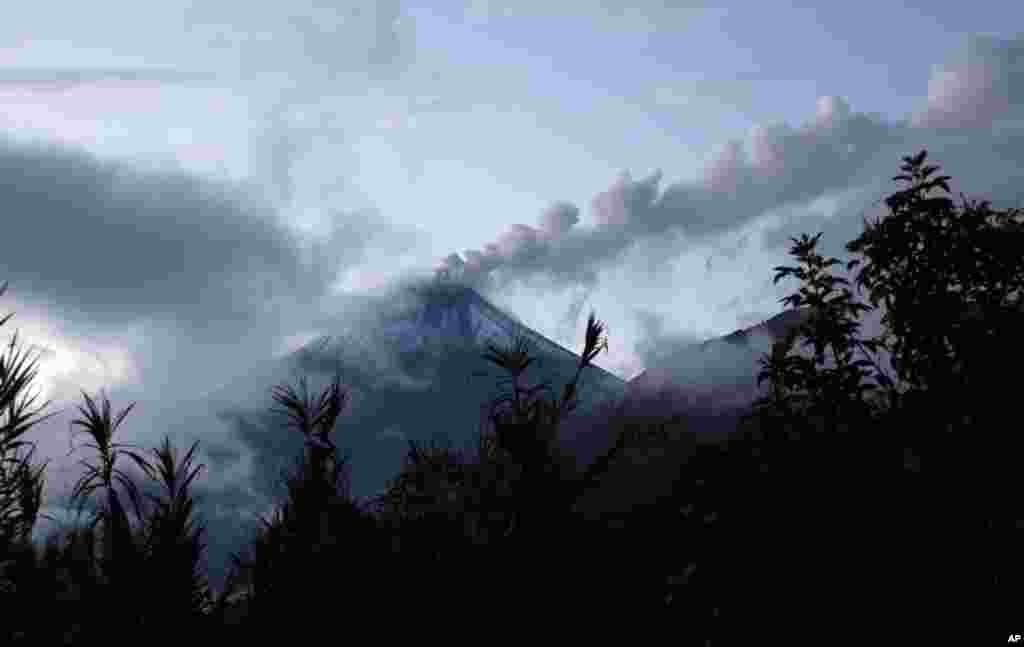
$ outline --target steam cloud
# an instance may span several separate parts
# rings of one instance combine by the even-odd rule
[[[868,185],[889,176],[899,158],[927,142],[942,149],[942,137],[952,128],[984,130],[1024,116],[1024,43],[976,36],[947,63],[932,70],[926,104],[907,121],[886,121],[881,115],[855,112],[842,96],[822,96],[817,100],[813,119],[796,129],[785,124],[752,127],[745,141],[731,140],[708,162],[697,180],[677,182],[663,187],[661,170],[638,180],[625,171],[589,201],[591,226],[580,226],[579,210],[572,202],[556,202],[541,213],[535,226],[515,223],[493,241],[440,260],[435,271],[478,289],[493,290],[540,275],[551,280],[553,289],[570,283],[594,286],[599,272],[616,264],[627,249],[637,245],[649,245],[671,233],[683,241],[673,252],[677,256],[687,247],[736,230],[774,208]]]

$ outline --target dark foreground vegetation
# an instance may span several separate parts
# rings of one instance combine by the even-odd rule
[[[1018,299],[1024,279],[1024,230],[1019,211],[994,211],[987,202],[954,202],[936,191],[950,189],[921,153],[905,160],[898,180],[910,185],[886,198],[889,213],[847,244],[858,293],[866,289],[870,305],[855,300],[847,281],[827,271],[841,261],[814,252],[820,235],[793,240],[794,267],[777,266],[775,280],[796,277],[803,285],[783,302],[814,309],[809,321],[762,358],[759,376],[769,387],[727,442],[702,445],[680,471],[671,496],[637,511],[621,526],[585,519],[574,506],[629,446],[652,436],[621,433],[615,446],[584,470],[575,470],[554,444],[557,427],[573,411],[579,376],[608,342],[592,313],[576,378],[560,390],[525,385],[524,373],[532,361],[522,339],[508,348],[491,347],[484,358],[510,373],[508,394],[492,403],[474,451],[410,444],[404,467],[380,499],[367,503],[353,500],[345,478],[350,456],[338,456],[329,436],[347,401],[339,376],[317,400],[278,386],[273,397],[308,444],[287,481],[287,497],[234,563],[228,586],[215,597],[201,573],[203,529],[194,517],[189,487],[204,466],[192,464],[196,444],[181,459],[168,442],[146,454],[112,440],[130,407],[112,418],[108,400],[98,405],[87,395],[78,421],[95,457],[73,492],[73,500],[97,504],[91,526],[52,534],[42,550],[29,539],[40,508],[44,466],[32,465],[33,444],[21,438],[36,422],[23,395],[35,373],[13,345],[0,366],[0,568],[0,643],[42,645],[116,643],[129,640],[200,641],[322,637],[467,634],[479,626],[537,633],[546,629],[655,631],[678,644],[739,644],[743,638],[822,644],[855,628],[878,627],[873,644],[890,643],[886,622],[897,621],[917,636],[939,636],[941,623],[963,616],[979,602],[992,613],[1020,611],[1022,525],[1016,430],[1022,320]],[[165,495],[143,500],[123,467],[126,458],[162,487]],[[883,335],[862,339],[858,316],[884,303]],[[885,371],[877,356],[890,352],[894,371]],[[979,618],[980,632],[1005,629]]]

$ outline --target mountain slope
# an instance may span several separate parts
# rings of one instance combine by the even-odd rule
[[[667,426],[669,433],[665,440],[645,443],[627,453],[602,482],[579,502],[578,509],[591,518],[601,517],[611,522],[643,506],[656,505],[670,493],[686,462],[698,443],[717,442],[734,432],[741,415],[760,392],[756,384],[757,361],[773,342],[807,319],[810,310],[803,309],[787,310],[758,325],[676,350],[629,381],[622,401],[614,405],[607,403],[601,415],[587,414],[569,423],[567,433],[576,436],[579,454],[589,460],[611,445],[620,431],[641,432],[674,418]]]
[[[672,391],[681,396],[703,396],[710,403],[727,395],[726,390],[743,391],[743,396],[750,396],[749,387],[756,388],[757,359],[770,350],[770,344],[806,321],[810,312],[808,307],[789,309],[757,325],[677,350],[646,369],[629,381],[627,389],[629,398],[645,399],[651,396],[660,397]]]
[[[352,449],[352,488],[356,496],[369,496],[379,491],[399,470],[409,439],[425,444],[440,434],[457,447],[472,447],[482,425],[482,406],[509,389],[498,382],[510,376],[482,358],[488,341],[506,345],[517,332],[531,341],[531,355],[539,359],[522,377],[526,386],[550,379],[553,398],[576,371],[578,356],[529,328],[467,287],[442,284],[410,285],[372,301],[335,334],[319,339],[280,360],[277,382],[296,383],[296,374],[309,376],[310,395],[317,395],[338,369],[350,397],[332,436],[337,447]],[[236,419],[236,433],[253,451],[257,478],[271,484],[277,477],[285,456],[295,456],[302,444],[298,433],[283,429],[265,409],[244,411],[236,408],[226,415]],[[593,365],[584,370],[579,384],[577,413],[591,410],[597,403],[620,400],[627,390],[625,381]]]
[[[501,310],[470,288],[458,285],[440,283],[408,286],[396,295],[395,301],[384,306],[372,325],[375,343],[396,353],[399,357],[431,355],[436,362],[441,354],[452,351],[467,350],[483,354],[489,342],[504,346],[512,342],[517,334],[524,335],[530,344],[531,352],[542,364],[560,372],[570,365],[574,369],[579,359],[578,355],[529,328],[517,318]],[[595,365],[585,372],[584,381],[592,384],[602,397],[624,393],[625,381]],[[321,341],[317,353],[330,353],[341,349],[339,345]]]
[[[621,461],[613,475],[579,505],[591,515],[611,517],[654,501],[671,491],[672,483],[697,443],[719,442],[735,431],[742,415],[757,396],[767,392],[767,385],[757,386],[758,360],[770,350],[772,342],[782,338],[809,318],[811,311],[807,306],[797,309],[788,309],[755,326],[676,350],[629,381],[623,403],[615,409],[620,415],[635,417],[637,427],[673,418],[679,419],[669,444],[635,452],[628,460]],[[583,437],[596,444],[588,449],[593,454],[610,445],[615,431],[605,418],[576,421],[587,432]],[[983,322],[982,309],[973,304],[959,315],[966,321]],[[1024,313],[1024,302],[1018,309]]]

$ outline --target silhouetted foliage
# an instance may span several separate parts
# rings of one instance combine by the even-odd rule
[[[757,382],[768,386],[725,441],[693,444],[668,496],[614,518],[580,512],[582,497],[605,487],[617,468],[667,444],[681,420],[652,420],[615,406],[601,409],[616,433],[610,447],[579,469],[559,444],[559,429],[575,409],[582,372],[607,344],[603,325],[591,313],[577,370],[556,399],[550,380],[524,385],[526,369],[539,364],[522,336],[503,349],[491,344],[481,358],[510,373],[504,391],[483,407],[484,420],[474,450],[410,441],[402,469],[368,505],[352,498],[347,476],[352,456],[339,455],[330,434],[349,400],[338,375],[315,402],[287,387],[275,387],[273,397],[306,444],[293,472],[284,474],[285,498],[235,562],[228,584],[215,600],[199,569],[204,527],[195,522],[189,488],[204,466],[193,467],[194,443],[180,465],[168,439],[154,452],[156,466],[111,438],[131,406],[111,421],[109,401],[99,409],[88,395],[81,420],[100,459],[76,484],[72,498],[83,502],[95,490],[106,495],[90,524],[53,534],[39,554],[28,540],[40,506],[43,469],[10,452],[32,444],[18,439],[34,423],[13,403],[35,374],[15,359],[0,358],[0,409],[9,412],[0,433],[0,603],[0,639],[19,644],[91,644],[109,636],[109,625],[158,627],[185,637],[237,641],[322,634],[338,612],[430,621],[429,627],[447,626],[467,616],[483,622],[525,618],[547,625],[577,621],[632,627],[658,619],[671,622],[672,639],[683,644],[729,644],[787,636],[831,616],[841,623],[854,609],[878,617],[883,612],[858,595],[871,587],[908,583],[907,599],[943,611],[938,595],[950,583],[1012,603],[1023,571],[1019,549],[1024,517],[1016,490],[1013,370],[1024,358],[1021,344],[1024,224],[1018,211],[993,211],[987,202],[953,201],[930,193],[950,188],[922,153],[905,159],[898,179],[911,185],[886,199],[891,215],[871,224],[846,249],[863,257],[845,264],[871,305],[856,301],[848,280],[828,271],[842,262],[816,253],[821,234],[791,239],[796,266],[775,266],[775,282],[794,277],[802,286],[780,302],[810,311],[806,320],[761,358]],[[122,453],[165,490],[146,514],[130,476],[115,465]],[[881,335],[861,338],[859,315],[884,306]],[[14,622],[42,604],[54,609],[52,623]],[[875,560],[894,556],[902,571],[884,570]],[[134,528],[122,502],[128,494],[139,522]],[[899,450],[905,457],[902,473],[887,466]]]
[[[820,236],[796,238],[791,252],[801,267],[777,266],[775,279],[793,276],[805,285],[783,301],[792,307],[811,306],[811,318],[764,357],[758,379],[769,381],[769,393],[755,402],[741,432],[723,451],[707,450],[687,467],[701,476],[701,487],[685,491],[686,510],[717,508],[727,528],[707,551],[694,556],[689,583],[701,572],[711,575],[684,599],[715,600],[720,636],[752,622],[760,627],[799,620],[794,614],[836,613],[856,601],[830,595],[826,604],[813,591],[849,592],[885,577],[914,591],[911,602],[931,605],[928,618],[949,602],[919,593],[947,591],[951,582],[976,588],[1010,576],[1019,583],[1020,561],[1011,538],[1023,518],[1015,497],[1009,456],[1013,438],[1005,428],[1013,401],[1003,373],[993,370],[996,356],[1019,367],[1022,347],[1012,333],[1021,327],[1020,286],[1024,276],[1020,211],[993,212],[986,203],[965,202],[958,211],[948,199],[927,196],[936,187],[948,191],[945,176],[928,179],[938,167],[924,165],[926,152],[904,159],[903,174],[893,178],[913,184],[886,199],[892,216],[866,225],[864,233],[846,247],[866,258],[855,285],[869,290],[872,306],[884,303],[883,335],[861,340],[856,316],[872,307],[853,302],[847,280],[824,272],[840,262],[813,252]],[[897,556],[901,574],[881,572],[873,562],[883,553],[871,533],[884,524],[898,542],[888,549]],[[906,452],[905,479],[877,478],[876,462],[896,449]],[[793,600],[772,600],[772,588],[784,580],[793,589],[809,592]],[[885,372],[874,352],[890,352],[895,374]],[[791,353],[797,337],[812,350],[811,357]],[[756,547],[741,545],[744,537],[756,537]],[[926,556],[940,554],[964,557],[934,560]],[[993,537],[986,540],[977,533],[985,527]],[[846,270],[860,266],[863,260],[853,260]],[[879,387],[886,397],[872,397]]]

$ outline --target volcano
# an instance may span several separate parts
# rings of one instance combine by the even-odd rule
[[[406,284],[385,294],[361,301],[361,307],[329,336],[321,337],[279,360],[274,370],[261,378],[270,384],[296,384],[296,376],[307,376],[310,394],[316,397],[337,371],[348,398],[331,437],[339,449],[352,450],[352,493],[359,497],[376,495],[399,470],[411,439],[419,444],[448,441],[455,448],[473,448],[486,417],[486,404],[510,390],[500,382],[511,376],[483,358],[489,343],[504,348],[519,334],[526,338],[534,362],[520,378],[524,387],[550,381],[549,399],[557,397],[578,368],[579,356],[523,324],[521,320],[499,308],[469,287],[442,283]],[[279,419],[264,408],[247,410],[234,406],[220,416],[235,419],[236,434],[253,449],[257,470],[272,483],[286,463],[282,457],[298,455],[302,440],[294,430],[283,430]],[[620,401],[626,393],[626,381],[592,364],[582,372],[577,391],[578,408],[572,414],[592,412],[601,404]],[[220,396],[221,403],[231,402],[232,398]],[[569,456],[576,452],[563,444]]]
[[[526,339],[531,357],[536,358],[536,369],[531,365],[522,378],[524,386],[550,380],[552,389],[548,396],[558,395],[561,385],[573,377],[579,362],[579,356],[530,328],[517,318],[494,305],[474,290],[465,286],[433,283],[405,286],[365,311],[357,330],[351,327],[344,334],[319,338],[285,360],[297,370],[326,375],[337,366],[353,386],[410,392],[428,391],[442,401],[450,394],[466,397],[481,387],[493,395],[496,382],[510,376],[482,358],[490,345],[506,349],[519,335]],[[579,410],[588,410],[596,403],[621,399],[626,390],[626,381],[592,364],[582,374],[578,390]]]
[[[255,488],[272,497],[282,468],[302,451],[302,438],[267,410],[273,404],[265,394],[270,385],[297,383],[296,376],[309,377],[310,394],[316,397],[337,371],[348,396],[331,438],[339,450],[351,452],[351,492],[359,498],[377,495],[401,468],[410,440],[422,445],[438,441],[471,451],[486,420],[486,405],[507,392],[509,374],[483,359],[488,344],[507,346],[517,334],[525,337],[536,360],[521,379],[527,387],[549,380],[553,399],[576,372],[580,356],[538,333],[467,286],[424,282],[404,285],[371,297],[361,297],[343,323],[332,324],[331,333],[276,361],[273,371],[252,380],[261,390],[260,399],[234,397],[234,402],[248,401],[247,409],[232,405],[221,410],[221,418],[234,420],[234,433],[252,450]],[[673,350],[628,383],[593,364],[583,371],[578,387],[578,406],[559,428],[558,445],[581,468],[612,446],[621,430],[624,416],[636,430],[676,416],[673,437],[665,444],[630,450],[607,477],[606,485],[589,497],[592,508],[629,508],[664,491],[696,442],[716,441],[735,430],[739,416],[755,395],[757,360],[777,338],[806,319],[806,312],[788,310],[761,324],[715,339]]]

